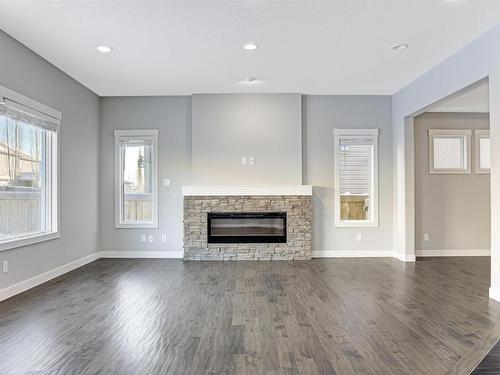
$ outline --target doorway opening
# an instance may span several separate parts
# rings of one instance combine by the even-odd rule
[[[414,243],[417,260],[421,257],[450,256],[489,256],[491,247],[490,194],[489,86],[487,80],[483,80],[442,100],[415,116],[412,121],[414,194]]]

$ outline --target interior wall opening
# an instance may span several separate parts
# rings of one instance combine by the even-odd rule
[[[415,256],[419,257],[438,256],[489,256],[491,247],[490,194],[489,92],[488,80],[484,80],[437,103],[413,118],[414,176],[414,194],[415,208],[414,212]]]

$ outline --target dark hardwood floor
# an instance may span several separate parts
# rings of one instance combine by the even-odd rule
[[[416,375],[469,374],[499,338],[500,304],[488,299],[489,273],[489,258],[446,258],[424,259],[407,265],[392,258],[373,259],[319,259],[311,261],[211,262],[190,262],[162,259],[136,260],[99,260],[25,293],[0,303],[0,374],[352,374]]]
[[[500,342],[497,342],[495,345],[486,356],[480,363],[472,373],[472,375],[485,375],[500,374]]]

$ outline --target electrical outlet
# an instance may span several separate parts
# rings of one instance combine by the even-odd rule
[[[242,165],[246,165],[247,163],[247,157],[243,156],[241,159],[241,163]]]
[[[146,236],[147,235],[143,234],[141,236],[141,242],[146,242]]]
[[[153,235],[149,235],[148,241],[149,243],[153,243],[154,239],[153,240]]]
[[[249,164],[251,165],[255,165],[255,159],[254,157],[250,157],[249,160]]]
[[[361,241],[362,239],[362,234],[361,233],[357,233],[356,235],[356,239],[357,241]]]
[[[161,239],[162,243],[166,243],[167,241],[167,236],[166,234],[162,234],[162,235]]]
[[[428,233],[424,233],[423,238],[424,236],[424,240],[425,242],[429,241],[429,234]]]
[[[9,269],[8,268],[8,260],[4,260],[3,262],[2,260],[2,272],[4,273],[8,273]]]
[[[164,179],[163,180],[163,185],[166,186],[170,186],[171,184],[171,180],[166,178]]]

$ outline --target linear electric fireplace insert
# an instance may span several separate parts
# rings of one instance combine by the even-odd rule
[[[267,212],[263,213],[207,213],[207,243],[287,243],[287,234],[286,213],[282,212]]]

